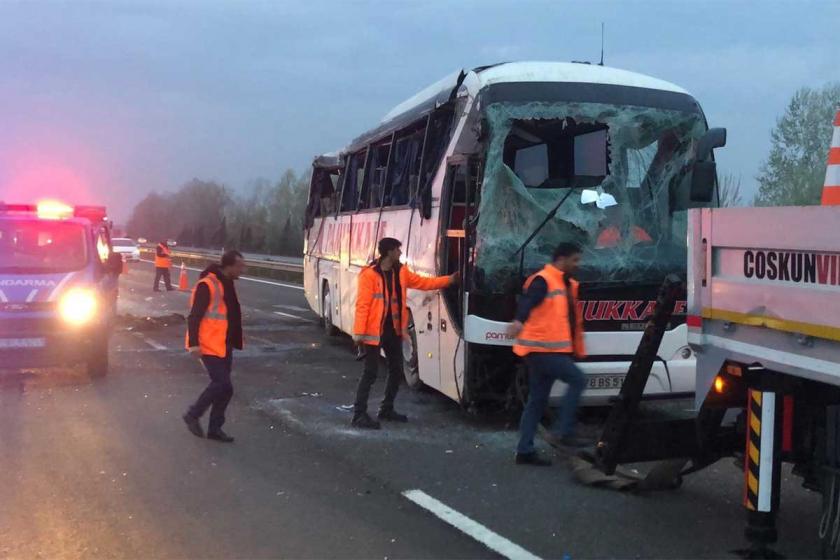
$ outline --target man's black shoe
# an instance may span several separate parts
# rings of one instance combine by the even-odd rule
[[[199,420],[193,417],[188,413],[182,417],[190,432],[197,437],[201,438],[205,438],[204,432],[199,422]]]
[[[160,292],[161,290],[156,288],[152,290],[155,292]]]
[[[235,438],[230,436],[225,433],[220,429],[212,432],[208,432],[207,439],[209,439],[227,443],[233,442]]]
[[[559,439],[559,443],[563,446],[571,448],[584,448],[589,447],[594,445],[594,442],[590,440],[586,440],[575,436],[564,436]]]
[[[171,287],[169,287],[165,290],[170,291],[175,291],[175,288]]]
[[[381,427],[380,423],[371,418],[367,413],[362,413],[354,416],[351,422],[352,426],[359,428],[368,429],[379,430]]]
[[[547,467],[552,465],[552,461],[542,457],[535,452],[527,453],[528,454],[516,453],[515,462],[518,465],[527,465]]]
[[[408,422],[408,417],[395,411],[396,410],[390,409],[392,410],[380,410],[377,415],[378,420],[384,421],[403,422],[403,423]]]

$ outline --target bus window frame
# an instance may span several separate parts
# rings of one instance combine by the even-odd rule
[[[350,215],[358,215],[387,210],[391,211],[421,209],[420,195],[423,184],[423,172],[428,156],[428,144],[432,119],[442,108],[437,108],[420,118],[399,129],[379,138],[372,140],[346,156],[346,161],[342,168],[343,180],[335,217]],[[423,142],[419,167],[419,175],[416,188],[410,190],[408,204],[384,207],[384,188],[387,184],[383,188],[383,197],[378,206],[359,210],[359,204],[368,181],[368,177],[371,167],[372,150],[376,145],[390,142],[389,154],[385,178],[386,184],[389,176],[393,157],[395,140],[401,132],[420,128],[424,128]],[[344,198],[344,190],[350,177],[349,168],[352,158],[365,151],[365,163],[362,187],[357,194],[353,210],[341,210],[341,202]],[[452,129],[450,124],[448,131],[449,141],[451,141]],[[434,180],[434,170],[428,170],[432,172],[430,183]],[[449,119],[454,118],[451,110],[448,114]],[[444,148],[441,158],[445,156],[446,148]]]
[[[379,211],[382,207],[387,179],[394,154],[394,144],[396,131],[387,138],[382,138],[375,142],[371,142],[368,146],[368,156],[362,188],[356,205],[357,213],[363,213],[371,211]],[[374,151],[384,149],[387,145],[388,153],[386,160],[385,169],[383,174],[380,197],[377,205],[372,204],[368,207],[363,209],[359,209],[363,198],[370,198],[370,190],[373,173],[372,160]]]
[[[348,154],[344,167],[344,180],[342,181],[341,190],[337,206],[336,216],[353,214],[358,212],[358,205],[361,189],[357,195],[352,209],[348,210],[343,210],[344,192],[347,186],[348,180],[350,176],[350,165],[355,157],[364,151],[365,155],[364,161],[365,165],[363,174],[366,174],[368,167],[368,160],[370,153],[369,144],[352,153]],[[362,181],[364,184],[364,175]]]
[[[407,202],[403,204],[396,205],[390,204],[384,207],[390,209],[409,209],[414,207],[413,201],[419,188],[422,167],[424,160],[430,114],[413,122],[395,132],[392,141],[391,156],[383,190],[383,206],[386,194],[392,194],[393,190],[392,178],[394,160],[397,143],[414,135],[422,130],[423,134],[420,147],[420,159],[417,168],[417,185],[413,188],[410,183],[410,173],[409,176],[409,188]]]

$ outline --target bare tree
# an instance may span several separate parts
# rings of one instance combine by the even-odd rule
[[[730,207],[745,206],[742,194],[742,185],[740,176],[736,177],[735,175],[729,173],[720,176],[718,180],[720,203],[720,207]]]

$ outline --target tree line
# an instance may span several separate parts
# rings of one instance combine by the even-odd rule
[[[309,181],[309,173],[299,175],[288,169],[276,183],[261,179],[254,181],[241,193],[216,182],[193,179],[171,193],[152,192],[134,207],[126,227],[127,234],[134,238],[147,238],[151,243],[173,238],[181,246],[218,249],[233,247],[246,252],[293,256],[299,256],[302,250],[304,234],[303,229],[304,217]]]

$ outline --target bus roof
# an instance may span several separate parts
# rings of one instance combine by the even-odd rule
[[[463,81],[473,95],[487,86],[503,83],[544,82],[586,83],[628,86],[687,94],[687,91],[672,83],[642,74],[616,68],[585,63],[525,61],[498,64],[474,69],[470,72],[458,71],[431,85],[396,106],[383,117],[381,124],[385,124],[407,113],[413,113],[429,107],[432,103],[441,104],[452,95],[454,89]]]
[[[339,152],[344,153],[352,151],[392,130],[396,130],[430,112],[454,97],[463,85],[472,97],[486,87],[497,84],[538,82],[545,83],[578,83],[616,85],[690,95],[686,90],[672,83],[635,72],[587,63],[564,62],[524,61],[503,63],[475,68],[470,71],[459,70],[434,83],[397,105],[386,114],[378,125],[355,139]]]

